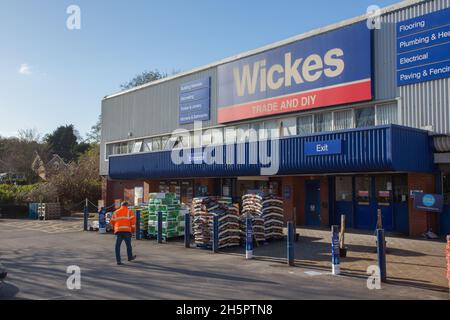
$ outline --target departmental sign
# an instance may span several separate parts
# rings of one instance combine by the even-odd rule
[[[406,85],[450,77],[450,8],[397,23],[397,82],[398,86]]]
[[[333,155],[342,154],[342,141],[340,140],[328,140],[328,141],[306,142],[305,143],[304,148],[304,152],[306,156],[314,156],[329,155]]]
[[[222,65],[218,67],[218,122],[223,123],[317,108],[355,102],[372,100],[372,33],[365,21],[339,29],[301,40],[248,57]]]
[[[203,121],[210,120],[210,78],[206,78],[202,79],[196,80],[180,85],[179,108],[179,124],[185,124],[192,123],[195,121]]]
[[[418,210],[424,211],[437,212],[439,213],[443,211],[443,196],[441,195],[435,194],[415,193],[414,196],[414,208]]]

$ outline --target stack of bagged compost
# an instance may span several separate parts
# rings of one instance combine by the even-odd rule
[[[198,247],[209,248],[212,246],[213,236],[213,220],[216,215],[219,217],[219,248],[238,246],[240,242],[239,217],[239,209],[231,204],[231,198],[221,197],[203,197],[193,199],[193,203],[192,208],[194,217],[193,222],[193,228],[195,243]]]
[[[267,240],[272,239],[279,239],[283,238],[284,215],[283,202],[282,198],[274,195],[269,194],[265,195],[262,201],[262,212],[261,216],[264,218],[265,237]]]
[[[243,196],[241,226],[241,237],[245,237],[245,218],[248,216],[252,217],[252,224],[253,234],[256,241],[260,242],[265,241],[265,233],[264,218],[262,217],[263,201],[263,197],[258,194],[247,194]]]

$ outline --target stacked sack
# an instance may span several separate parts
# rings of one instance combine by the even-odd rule
[[[447,246],[446,250],[447,266],[447,278],[449,282],[449,290],[450,288],[450,235],[448,236],[447,237]]]
[[[149,212],[148,217],[148,235],[151,237],[157,237],[157,233],[158,221],[157,223],[158,212],[162,212],[162,237],[166,240],[172,238],[179,237],[184,235],[184,211],[181,207],[180,202],[175,193],[154,193],[150,195],[150,199],[148,209]]]
[[[262,216],[264,220],[265,236],[267,240],[272,239],[279,239],[283,238],[284,215],[283,202],[282,198],[274,195],[269,194],[264,197],[262,201]]]
[[[253,236],[257,242],[261,242],[266,240],[265,235],[265,231],[264,218],[262,217],[263,201],[263,197],[258,194],[248,194],[243,196],[242,210],[241,229],[241,235],[245,240],[245,219],[248,215],[252,217]]]
[[[212,246],[213,236],[213,224],[214,216],[219,216],[219,248],[238,246],[240,242],[239,219],[239,212],[238,208],[232,205],[231,198],[223,197],[203,197],[193,199],[192,209],[194,214],[193,227],[195,242],[198,247],[208,248]]]

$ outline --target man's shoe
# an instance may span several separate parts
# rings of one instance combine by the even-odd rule
[[[135,255],[130,259],[127,260],[130,262],[136,260],[137,256]]]
[[[121,262],[117,262],[117,265],[123,265],[123,263]]]

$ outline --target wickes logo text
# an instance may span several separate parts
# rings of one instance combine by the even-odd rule
[[[237,67],[233,69],[234,82],[238,96],[254,95],[258,87],[259,92],[264,92],[268,89],[275,90],[280,89],[282,86],[289,87],[296,84],[298,85],[307,82],[314,82],[318,80],[323,76],[330,78],[339,77],[345,71],[344,52],[341,48],[335,48],[326,52],[324,56],[316,54],[312,54],[305,58],[300,58],[293,60],[291,52],[287,52],[284,57],[284,66],[280,64],[275,64],[270,67],[266,66],[266,59],[254,62],[252,67],[249,63],[245,65],[241,69]]]

